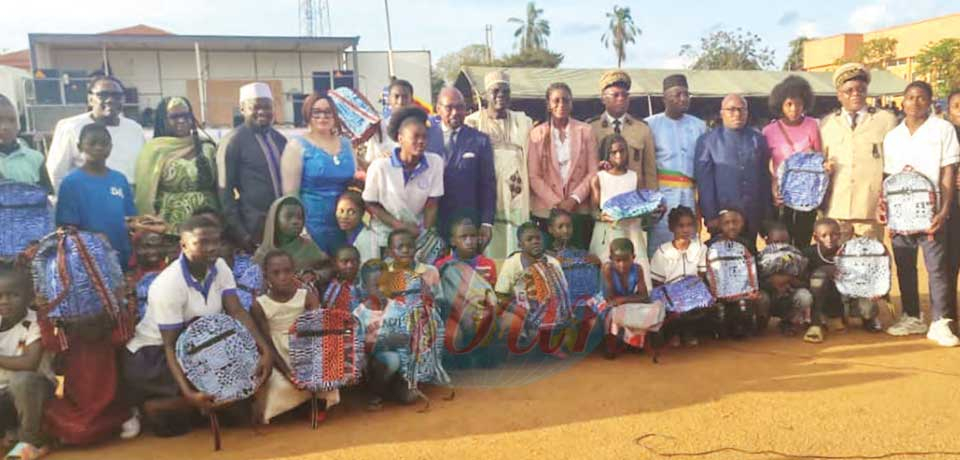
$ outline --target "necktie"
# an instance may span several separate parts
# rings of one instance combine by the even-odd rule
[[[621,134],[621,122],[618,118],[613,121],[614,133],[618,134]]]
[[[858,112],[854,112],[852,113],[851,114],[851,129],[855,131],[856,126],[857,126]]]
[[[451,130],[446,133],[445,148],[447,151],[451,151],[453,146],[455,145],[456,137],[456,130]]]

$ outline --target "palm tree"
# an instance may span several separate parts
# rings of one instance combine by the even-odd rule
[[[508,19],[508,23],[519,24],[514,34],[520,51],[528,51],[538,49],[545,49],[547,45],[547,39],[550,34],[550,26],[548,21],[541,18],[544,9],[538,9],[533,1],[527,4],[525,19],[512,17]]]
[[[636,36],[640,35],[641,31],[634,25],[630,7],[619,7],[615,5],[612,13],[606,13],[606,17],[610,19],[609,26],[609,30],[602,35],[601,40],[604,46],[609,49],[612,42],[612,45],[617,56],[618,67],[619,69],[626,58],[625,49],[627,44],[635,43]]]

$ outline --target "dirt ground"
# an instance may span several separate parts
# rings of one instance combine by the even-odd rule
[[[669,458],[691,459],[864,458],[960,458],[960,402],[953,386],[960,386],[960,349],[941,349],[921,337],[895,338],[882,334],[869,334],[855,328],[844,334],[830,334],[823,345],[804,344],[800,338],[784,338],[771,328],[766,336],[742,341],[706,341],[695,349],[669,349],[657,365],[645,354],[627,354],[609,362],[596,353],[562,372],[523,387],[482,389],[458,388],[454,401],[445,401],[446,389],[427,390],[433,402],[428,413],[417,413],[417,408],[386,404],[381,413],[366,412],[364,395],[359,390],[344,394],[343,403],[331,410],[325,423],[315,432],[304,415],[254,430],[247,427],[223,428],[223,450],[215,454],[208,429],[200,429],[176,439],[160,439],[146,433],[134,441],[114,441],[92,448],[62,450],[48,457],[54,459],[285,459],[507,459],[530,458],[652,459]],[[921,279],[921,292],[926,302],[926,279]],[[774,451],[755,455],[746,451]]]

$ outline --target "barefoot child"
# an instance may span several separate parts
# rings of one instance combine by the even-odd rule
[[[315,394],[297,388],[292,383],[292,372],[289,366],[289,348],[290,328],[303,311],[316,309],[320,306],[317,297],[304,288],[298,287],[292,257],[281,250],[274,249],[264,255],[263,269],[265,276],[266,292],[255,300],[251,313],[262,335],[270,338],[269,343],[272,348],[274,358],[273,363],[275,370],[264,385],[257,393],[254,406],[257,421],[266,424],[274,417],[290,410],[309,400]],[[339,390],[316,394],[321,401],[320,421],[325,417],[325,410],[339,401]]]
[[[27,274],[4,262],[0,267],[0,353],[0,436],[7,433],[15,433],[11,439],[4,439],[3,449],[9,448],[11,443],[16,445],[5,458],[39,458],[49,451],[49,440],[42,430],[44,404],[53,394],[54,385],[49,376],[49,370],[42,362],[43,351],[36,313],[28,308],[33,297],[30,291],[30,280]]]
[[[700,276],[706,283],[706,259],[707,247],[696,239],[696,216],[691,208],[681,205],[671,210],[668,216],[668,226],[674,236],[673,241],[665,243],[655,250],[651,263],[651,273],[652,283],[654,287],[672,282],[686,276]],[[671,346],[680,346],[680,339],[686,346],[697,346],[699,342],[697,336],[697,330],[701,317],[700,313],[691,312],[680,316],[675,326],[678,334],[671,337]]]
[[[638,172],[627,169],[628,144],[621,135],[611,135],[601,142],[602,154],[611,165],[611,169],[599,171],[591,180],[592,202],[599,207],[612,197],[639,189],[640,180]],[[646,237],[641,218],[624,219],[616,222],[602,211],[594,229],[589,251],[605,261],[609,252],[608,246],[616,238],[628,238],[636,249],[637,254],[647,254]],[[646,257],[642,257],[641,265],[647,267]]]
[[[607,331],[605,342],[607,359],[612,359],[616,356],[618,341],[637,348],[643,347],[647,331],[658,331],[664,317],[664,306],[659,303],[650,303],[649,295],[650,281],[647,274],[635,261],[635,250],[631,241],[626,238],[616,238],[609,245],[609,261],[605,263],[602,270],[605,296],[609,307],[605,324]]]

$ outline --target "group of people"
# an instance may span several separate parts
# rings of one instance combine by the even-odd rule
[[[202,129],[187,98],[167,96],[157,106],[153,137],[146,141],[141,126],[121,114],[125,87],[115,77],[97,77],[89,83],[89,112],[59,121],[46,156],[18,140],[18,116],[12,103],[0,95],[0,178],[47,188],[55,201],[55,225],[103,235],[116,252],[133,299],[128,309],[135,331],[128,340],[71,341],[71,353],[44,354],[45,339],[68,333],[40,314],[50,299],[34,298],[26,268],[11,261],[0,269],[0,424],[20,458],[38,458],[57,443],[86,444],[112,436],[135,437],[143,420],[159,436],[175,436],[191,429],[191,412],[214,410],[214,399],[192,387],[176,358],[175,342],[194,318],[223,312],[239,320],[253,336],[261,353],[256,377],[263,385],[250,408],[262,423],[311,399],[292,383],[287,339],[292,321],[306,309],[349,308],[363,327],[368,357],[365,379],[371,390],[370,409],[379,408],[385,398],[411,403],[418,397],[401,370],[402,352],[378,334],[403,272],[426,286],[425,295],[450,298],[446,267],[458,266],[496,298],[481,295],[475,303],[505,324],[525,314],[512,306],[529,297],[555,306],[539,327],[549,345],[549,328],[569,316],[570,305],[551,300],[583,287],[563,277],[575,261],[600,268],[599,294],[612,309],[602,323],[607,357],[644,344],[645,324],[654,329],[663,322],[663,311],[645,310],[646,323],[615,307],[650,303],[651,290],[685,277],[707,278],[707,247],[721,241],[738,241],[756,254],[758,240],[795,246],[807,260],[802,272],[764,277],[759,293],[718,310],[750,304],[755,314],[754,332],[763,332],[771,316],[779,317],[781,330],[815,343],[846,328],[849,316],[859,316],[866,330],[881,331],[876,299],[844,299],[834,286],[835,258],[842,243],[856,235],[883,239],[886,210],[880,191],[883,179],[908,167],[938,185],[938,207],[929,230],[923,235],[893,235],[892,243],[902,300],[902,315],[885,330],[892,335],[923,334],[943,347],[959,345],[949,323],[955,315],[960,249],[960,222],[956,199],[960,94],[951,94],[947,120],[931,115],[932,89],[926,82],[911,82],[903,92],[904,119],[866,105],[871,73],[861,64],[844,64],[833,74],[840,108],[818,120],[806,114],[815,105],[812,89],[803,78],[791,75],[774,88],[768,102],[776,118],[760,131],[750,126],[748,99],[732,93],[723,99],[717,128],[688,113],[692,93],[683,74],[663,79],[664,112],[640,120],[629,114],[631,79],[625,71],[607,71],[598,83],[605,112],[585,122],[571,117],[574,94],[566,83],[552,83],[545,92],[546,120],[536,126],[525,113],[510,110],[510,80],[505,71],[490,72],[484,80],[484,106],[468,116],[464,95],[447,86],[437,95],[435,118],[413,104],[413,85],[401,79],[391,82],[386,102],[393,113],[368,140],[344,137],[336,102],[327,95],[313,94],[302,105],[308,131],[290,140],[274,128],[274,101],[268,85],[254,82],[241,88],[239,103],[245,121],[216,144]],[[779,164],[800,151],[824,154],[831,187],[820,209],[800,212],[785,206],[776,181]],[[664,198],[662,219],[614,219],[600,208],[611,197],[643,189],[658,190]],[[920,248],[930,282],[931,315],[921,320],[916,267]],[[696,346],[701,324],[693,319],[672,330],[670,342]],[[340,401],[336,390],[318,395],[328,408]],[[347,296],[328,296],[329,287],[346,288]],[[700,242],[701,220],[711,238]],[[540,272],[545,289],[530,279]]]

